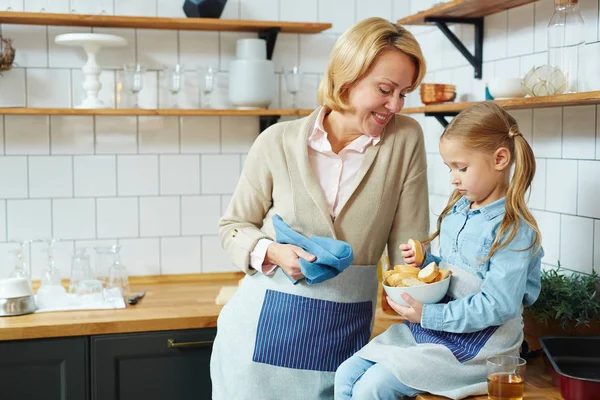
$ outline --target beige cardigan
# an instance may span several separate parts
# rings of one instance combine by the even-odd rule
[[[388,123],[378,144],[368,148],[356,178],[356,186],[335,220],[331,217],[321,188],[310,167],[307,144],[318,114],[318,109],[306,118],[274,124],[259,135],[249,151],[246,162],[229,206],[219,222],[221,243],[234,265],[250,275],[256,272],[250,265],[250,254],[261,237],[276,240],[271,218],[278,213],[289,226],[307,237],[315,235],[340,239],[350,244],[354,252],[354,265],[377,265],[387,243],[391,265],[403,263],[398,246],[409,238],[424,239],[428,235],[429,221],[426,158],[422,131],[418,123],[410,117],[398,115]]]

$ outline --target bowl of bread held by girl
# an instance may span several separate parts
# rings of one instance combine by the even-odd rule
[[[401,297],[401,293],[406,292],[416,300],[425,304],[436,303],[443,299],[448,290],[452,271],[444,269],[439,269],[436,263],[432,262],[422,269],[416,267],[405,265],[397,265],[391,270],[384,272],[383,286],[386,293],[393,301],[401,305],[409,306]]]

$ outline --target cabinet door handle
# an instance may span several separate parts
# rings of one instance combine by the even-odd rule
[[[185,342],[177,343],[176,344],[175,339],[168,339],[167,343],[167,347],[170,348],[183,348],[198,347],[202,347],[211,346],[212,345],[214,341],[212,340],[207,341]]]

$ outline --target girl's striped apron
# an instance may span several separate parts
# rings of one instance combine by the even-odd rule
[[[426,329],[417,324],[408,322],[391,326],[387,331],[377,337],[358,353],[361,358],[384,364],[403,384],[418,390],[455,399],[460,399],[468,396],[487,393],[486,357],[499,353],[517,356],[523,339],[522,319],[520,315],[500,326],[489,327],[480,331],[471,333],[451,333]],[[451,269],[453,273],[446,301],[470,296],[480,291],[482,283],[481,278],[463,269],[442,263],[441,268]]]
[[[294,286],[280,268],[272,277],[258,273],[245,277],[237,292],[221,311],[218,320],[218,329],[211,359],[211,374],[213,390],[213,400],[280,400],[333,399],[334,373],[338,366],[367,343],[372,330],[378,285],[376,266],[351,266],[338,276],[318,284],[307,285],[303,280]]]

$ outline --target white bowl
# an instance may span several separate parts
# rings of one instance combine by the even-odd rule
[[[522,78],[493,78],[488,84],[488,88],[490,93],[496,100],[514,98],[520,98],[525,97],[526,93],[522,86]]]
[[[0,299],[5,299],[22,297],[34,295],[32,289],[27,280],[23,278],[9,278],[7,279],[0,279]]]
[[[395,287],[387,286],[384,282],[383,287],[387,294],[392,300],[401,305],[408,306],[408,304],[401,298],[401,293],[406,292],[416,300],[426,304],[431,304],[436,303],[443,299],[446,294],[447,293],[452,276],[451,275],[444,279],[438,282],[418,286],[406,287]]]

